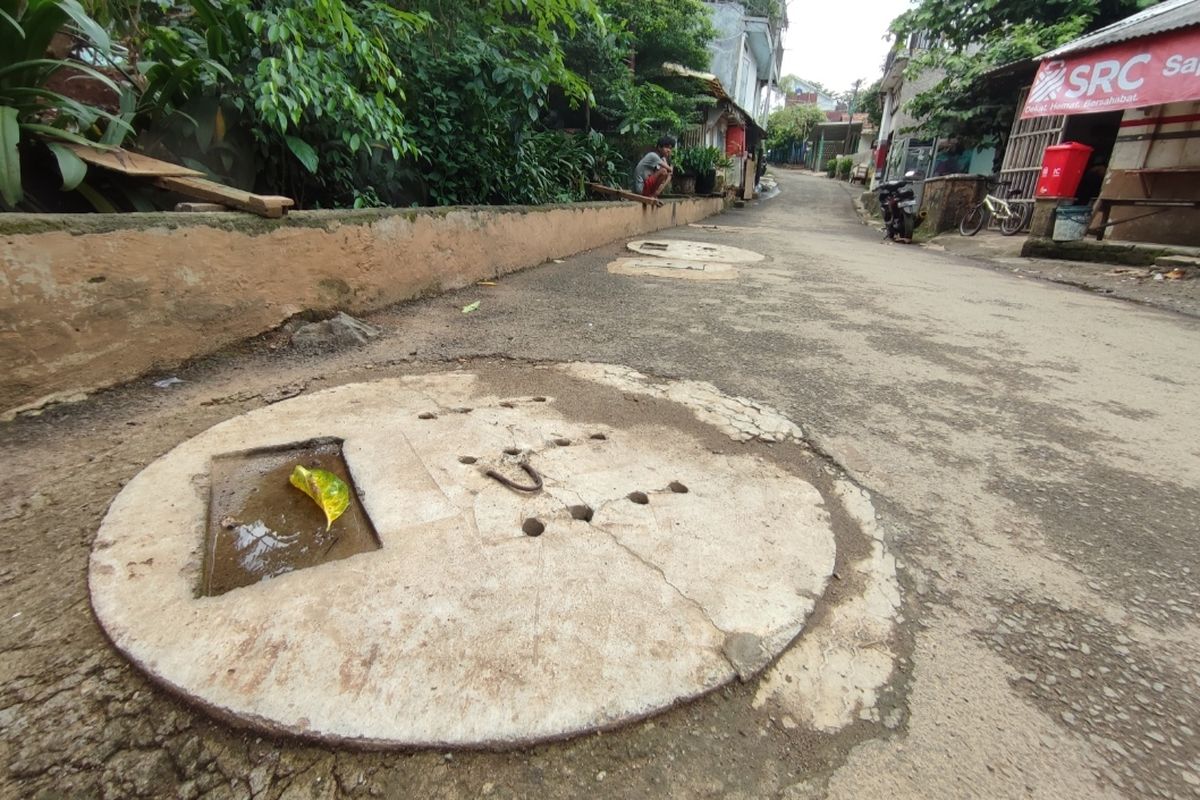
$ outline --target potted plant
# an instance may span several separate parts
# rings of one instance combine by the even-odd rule
[[[715,188],[718,162],[722,156],[721,152],[714,146],[697,148],[696,167],[697,171],[696,192],[701,195],[709,195],[713,193]]]
[[[827,177],[832,178],[834,177],[837,169],[838,159],[836,158],[831,158],[826,163],[826,171]]]
[[[680,147],[675,152],[672,160],[674,171],[672,178],[672,192],[681,195],[690,195],[695,194],[699,148],[689,147]]]

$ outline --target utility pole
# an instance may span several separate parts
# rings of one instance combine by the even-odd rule
[[[843,156],[849,156],[850,143],[852,136],[853,117],[858,91],[864,79],[857,79],[854,84],[852,96],[849,105],[847,128],[843,149]]]

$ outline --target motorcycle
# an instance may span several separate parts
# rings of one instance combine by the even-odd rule
[[[911,241],[914,230],[923,219],[917,213],[915,193],[910,184],[917,173],[909,171],[903,179],[883,182],[876,188],[879,193],[879,201],[883,216],[886,238],[904,241]]]

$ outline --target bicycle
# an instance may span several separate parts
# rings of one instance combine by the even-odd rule
[[[982,201],[974,206],[964,215],[959,226],[960,234],[964,236],[973,236],[985,227],[991,215],[1000,221],[1000,232],[1006,236],[1012,236],[1024,228],[1032,209],[1028,203],[1010,203],[1003,197],[987,193]],[[996,187],[1011,185],[1010,181],[994,181]]]

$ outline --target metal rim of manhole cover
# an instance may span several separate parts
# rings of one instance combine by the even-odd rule
[[[645,255],[689,261],[717,262],[731,264],[760,262],[766,258],[763,254],[741,248],[704,242],[683,240],[665,239],[661,240],[635,240],[627,244],[628,249]]]
[[[729,264],[717,262],[689,261],[668,258],[646,257],[644,258],[619,258],[611,262],[607,268],[609,273],[623,275],[673,278],[706,281],[735,279],[738,275],[737,269]]]
[[[760,671],[798,636],[833,570],[836,545],[825,501],[814,486],[755,447],[722,453],[715,440],[799,441],[800,429],[770,409],[693,381],[656,382],[626,368],[590,364],[503,366],[508,384],[544,394],[501,395],[490,372],[461,370],[350,384],[270,405],[223,422],[176,447],[135,476],[113,501],[94,542],[88,574],[93,609],[113,644],[152,678],[223,719],[264,731],[365,746],[514,746],[615,727]],[[381,547],[208,596],[199,596],[213,458],[330,439],[337,441]],[[626,405],[609,425],[586,407],[599,402]]]

